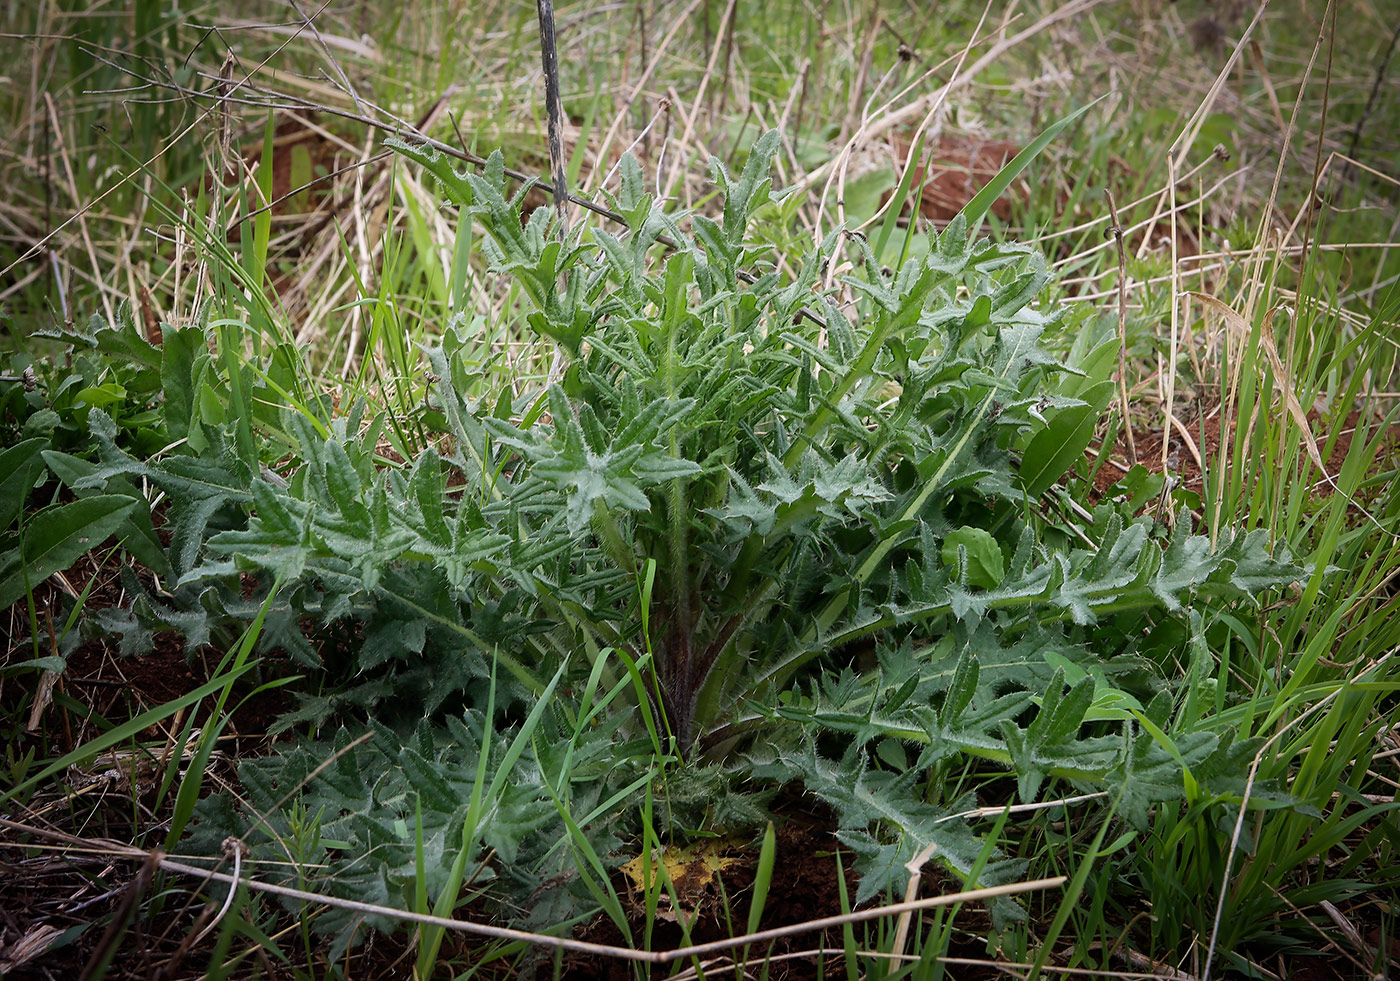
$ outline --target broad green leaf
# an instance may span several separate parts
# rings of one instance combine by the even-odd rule
[[[1111,384],[1101,383],[1098,390],[1086,393],[1083,400],[1090,404],[1064,409],[1051,418],[1048,424],[1033,437],[1025,449],[1019,473],[1021,484],[1030,498],[1038,498],[1064,474],[1080,461],[1093,438],[1103,407],[1099,400],[1111,395]]]
[[[36,437],[18,443],[0,452],[0,530],[6,529],[20,512],[44,464],[41,451],[49,445],[49,439]]]
[[[172,441],[185,438],[189,432],[196,408],[194,389],[195,362],[198,355],[207,353],[207,345],[203,331],[194,327],[177,328],[166,324],[163,330],[161,373],[161,384],[164,397],[163,412],[168,433]]]
[[[121,526],[138,502],[129,497],[120,495],[101,495],[42,509],[24,524],[20,546],[0,556],[0,608],[7,608],[54,573],[68,568],[89,551],[98,547]]]
[[[162,577],[171,577],[172,570],[167,560],[163,544],[156,533],[146,501],[124,476],[116,475],[101,482],[102,491],[111,494],[123,494],[137,504],[117,531],[126,550],[141,564]],[[68,486],[74,488],[79,497],[92,497],[99,491],[88,489],[93,483],[84,484],[99,468],[86,460],[56,451],[45,451],[43,456],[51,471]]]

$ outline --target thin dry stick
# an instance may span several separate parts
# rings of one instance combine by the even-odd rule
[[[861,96],[865,89],[871,73],[876,43],[880,35],[881,16],[877,13],[873,22],[866,31],[866,41],[849,91],[846,119],[841,129],[842,133],[851,132],[853,142],[862,114],[860,110]],[[884,79],[879,83],[883,85]]]
[[[1136,465],[1138,460],[1129,408],[1129,398],[1127,384],[1127,333],[1126,329],[1127,311],[1127,267],[1122,228],[1112,191],[1106,188],[1105,192],[1110,211],[1111,223],[1110,231],[1115,239],[1119,261],[1118,304],[1118,324],[1119,342],[1117,379],[1119,391],[1120,409],[1127,438],[1130,464]]]
[[[144,861],[154,854],[162,869],[206,880],[220,881],[233,886],[244,885],[251,890],[420,925],[639,962],[664,964],[791,936],[900,914],[909,911],[935,908],[1057,888],[1067,881],[1064,875],[968,891],[816,919],[797,924],[765,930],[728,939],[665,951],[648,951],[600,944],[417,913],[330,896],[195,867],[126,845],[102,840],[107,855]],[[34,827],[0,818],[0,826],[91,848],[94,842],[60,832]]]
[[[567,207],[568,193],[562,141],[562,115],[553,5],[552,0],[537,0],[537,9],[544,80],[548,134],[548,146],[553,182],[553,196],[562,231],[567,234],[568,224]]]
[[[1161,464],[1163,472],[1167,472],[1170,446],[1172,437],[1170,421],[1173,417],[1179,337],[1180,308],[1180,294],[1178,252],[1176,185],[1177,160],[1169,155],[1167,159],[1171,217],[1170,234],[1171,240],[1170,245],[1172,280],[1170,318],[1170,345],[1167,369],[1167,389],[1165,395],[1165,417],[1163,430]]]
[[[239,216],[229,226],[229,232],[261,214],[269,211],[286,201],[320,183],[326,182],[353,171],[379,162],[393,155],[393,150],[384,150],[366,158],[361,159],[325,174],[311,178],[304,183],[287,191],[264,206]]]
[[[1196,981],[1191,977],[1180,972],[1165,974],[1158,970],[1130,971],[1081,968],[1047,964],[1040,967],[1041,973],[1055,973],[1072,977],[1107,978],[1116,981]],[[930,961],[946,965],[980,968],[1019,977],[1036,969],[1032,963],[951,956],[933,956]],[[763,957],[763,963],[769,964],[804,959],[843,957],[847,952],[845,948],[819,947]],[[857,952],[857,956],[867,959],[889,961],[901,964],[921,961],[923,956],[911,954],[898,955],[883,951],[863,950]],[[719,958],[703,965],[703,970],[714,976],[717,967],[736,964],[732,958]],[[693,966],[674,976],[668,981],[695,981],[701,974]],[[1130,953],[1128,957],[1136,957],[1149,966],[1154,963],[1142,955]]]
[[[670,98],[664,97],[658,100],[655,112],[642,130],[625,149],[618,159],[607,172],[602,181],[598,186],[599,189],[606,188],[620,167],[625,156],[633,151],[639,144],[645,146],[645,142],[658,120],[668,115],[672,104]]]
[[[566,237],[569,229],[567,177],[563,149],[562,116],[553,4],[552,0],[537,0],[537,9],[545,93],[549,156],[553,183],[552,190],[560,237]],[[565,358],[563,348],[558,348],[547,376],[550,383],[556,382],[564,370]],[[568,272],[561,270],[557,275],[560,290],[567,289]]]
[[[75,216],[78,220],[80,233],[92,265],[94,278],[108,322],[115,325],[115,317],[107,292],[101,270],[85,216],[85,210],[79,206],[79,196],[69,155],[66,148],[59,119],[54,101],[50,93],[45,92],[43,96],[51,123],[51,131],[55,146],[63,165],[73,203],[78,209]]]
[[[1176,169],[1180,169],[1225,84],[1230,74],[1234,69],[1268,6],[1270,0],[1260,0],[1255,16],[1242,34],[1204,99],[1173,144],[1176,153],[1172,161]]]
[[[647,963],[663,964],[799,934],[827,929],[899,914],[909,910],[929,909],[1057,888],[1067,880],[1059,876],[969,891],[817,919],[703,944],[665,951],[645,951],[586,942],[393,909],[246,879],[241,882],[250,889],[310,902],[451,930]],[[230,875],[218,872],[209,877],[206,870],[163,859],[161,867],[181,874],[208,877],[234,885],[240,884]]]

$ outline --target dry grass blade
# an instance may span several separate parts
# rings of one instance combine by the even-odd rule
[[[64,141],[61,122],[51,93],[44,92],[45,105],[51,124],[51,129],[57,152],[62,162],[69,193],[73,200],[80,233],[91,264],[95,282],[103,286],[102,266],[98,258],[86,217],[86,209],[79,205],[80,198],[69,152]],[[99,288],[99,294],[108,322],[114,322],[113,308],[106,288]]]
[[[1118,256],[1118,325],[1119,341],[1117,377],[1121,412],[1129,451],[1129,464],[1136,465],[1138,461],[1136,446],[1131,419],[1127,380],[1127,266],[1122,228],[1112,190],[1105,189],[1105,193],[1110,211],[1111,223],[1110,230],[1115,240]]]
[[[1301,432],[1308,455],[1328,483],[1336,486],[1327,470],[1306,414],[1298,399],[1277,348],[1272,327],[1273,318],[1280,308],[1276,306],[1266,313],[1260,326],[1260,344],[1274,372],[1275,386]],[[1241,340],[1247,340],[1251,331],[1250,325],[1241,314],[1217,298],[1197,291],[1189,291],[1187,295],[1199,300],[1220,316],[1230,330]]]
[[[1172,145],[1175,150],[1174,154],[1169,150],[1167,160],[1169,173],[1174,175],[1186,163],[1186,157],[1232,71],[1249,42],[1253,32],[1268,5],[1269,0],[1261,0],[1254,17],[1239,39],[1226,63],[1222,68],[1208,92]],[[1155,211],[1160,213],[1174,190],[1174,183],[1170,183],[1160,193]],[[1146,254],[1152,236],[1150,228],[1137,252],[1137,258],[1142,259]],[[1281,152],[1281,162],[1287,151],[1287,139]]]
[[[628,96],[623,103],[600,143],[598,159],[603,160],[608,159],[608,154],[619,130],[625,122],[628,111],[635,102],[656,70],[680,29],[689,22],[689,18],[700,4],[702,0],[692,0],[678,15]]]
[[[922,877],[922,869],[932,857],[937,849],[937,842],[931,842],[908,862],[905,867],[910,876],[906,889],[905,902],[912,902],[917,895]],[[898,956],[902,956],[906,948],[913,912],[909,911],[901,914],[898,921],[894,945],[894,953]]]
[[[34,960],[44,955],[64,931],[50,924],[36,924],[27,928],[21,937],[0,950],[0,974],[8,975]]]

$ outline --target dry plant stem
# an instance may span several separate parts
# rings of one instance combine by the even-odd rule
[[[1181,295],[1179,279],[1176,186],[1176,159],[1169,154],[1167,160],[1171,223],[1170,229],[1172,281],[1170,315],[1170,342],[1165,399],[1161,462],[1162,472],[1167,472],[1172,433],[1170,423],[1173,418],[1178,351]],[[1169,523],[1171,513],[1167,511]]]
[[[562,141],[562,114],[553,4],[552,0],[537,0],[537,5],[548,131],[548,147],[553,183],[552,191],[557,215],[564,233],[568,230],[567,204],[568,192]]]
[[[950,84],[957,79],[965,61],[972,48],[976,45],[991,9],[991,2],[988,0],[967,44],[959,54],[950,79]],[[910,147],[917,145],[943,107],[944,103],[941,99],[932,104],[909,138]],[[922,161],[911,158],[906,159],[904,171],[900,175],[897,186],[903,183],[909,170],[917,165],[923,166],[919,180],[923,181],[932,162],[932,154]],[[860,229],[873,225],[877,221],[882,219],[888,209],[895,204],[895,196],[891,194],[870,219],[860,225]],[[841,176],[842,184],[840,195],[844,199],[845,166],[843,164]]]
[[[729,24],[735,13],[738,0],[730,0],[726,7],[716,34],[714,43],[689,114],[685,114],[683,105],[677,103],[677,108],[681,110],[685,123],[679,142],[675,159],[665,181],[658,183],[658,191],[662,193],[674,186],[679,177],[679,170],[687,158],[686,149],[693,134],[704,100],[707,89],[723,46],[723,39]]]
[[[866,32],[865,44],[848,97],[847,114],[841,132],[854,134],[850,137],[850,142],[855,142],[858,132],[858,121],[862,123],[864,114],[859,111],[861,99],[871,72],[875,47],[880,31],[880,16],[876,14],[875,21]]]
[[[108,61],[95,52],[89,51],[93,56],[122,71],[137,81],[184,95],[191,98],[251,106],[261,109],[280,109],[314,112],[356,122],[378,131],[413,140],[446,155],[477,167],[484,167],[485,158],[430,137],[417,125],[395,117],[389,123],[374,117],[250,84],[246,86],[249,91],[283,101],[274,103],[267,98],[252,99],[192,89],[169,81],[139,74],[127,66]],[[626,223],[621,215],[584,197],[568,193],[568,202],[619,223]],[[553,195],[554,184],[508,166],[503,171],[504,175],[518,182],[534,181],[540,189]],[[195,124],[179,135],[182,139]],[[0,271],[1,277],[12,266]],[[42,240],[33,249],[44,245]],[[100,196],[88,208],[99,202]]]
[[[1268,199],[1260,214],[1259,224],[1255,236],[1255,245],[1247,265],[1253,265],[1255,269],[1246,268],[1246,276],[1250,286],[1248,297],[1243,314],[1247,321],[1252,320],[1259,293],[1266,279],[1273,279],[1262,274],[1265,260],[1268,222],[1274,211],[1290,144],[1296,127],[1313,69],[1322,45],[1323,37],[1319,34],[1298,86],[1298,93],[1285,131],[1282,136],[1280,153]]]
[[[1211,111],[1230,74],[1234,69],[1268,6],[1270,0],[1260,0],[1253,18],[1242,34],[1204,99],[1173,144],[1173,148],[1176,152],[1173,161],[1174,168],[1179,170],[1185,162],[1185,158]]]
[[[359,97],[348,76],[343,69],[332,52],[330,46],[312,20],[305,15],[296,0],[288,0],[297,15],[301,18],[316,40],[339,79],[342,86],[355,103],[357,109],[361,109]]]
[[[92,266],[94,278],[108,322],[115,324],[115,318],[101,270],[85,216],[86,209],[80,207],[76,183],[55,104],[51,94],[46,91],[43,96],[48,116],[51,121],[51,132],[55,147],[63,164],[69,191],[76,209],[75,216],[78,220],[80,233]]]
[[[127,67],[108,62],[139,81],[195,98],[250,105],[268,109],[289,109],[319,112],[357,122],[376,130],[410,138],[443,154],[478,167],[485,166],[484,158],[429,137],[418,126],[396,119],[393,125],[366,115],[311,102],[302,98],[273,92],[255,85],[248,86],[251,91],[293,101],[287,104],[275,104],[259,99],[246,99],[195,90],[159,79],[140,75]],[[615,223],[626,224],[623,216],[584,197],[568,193],[568,201]],[[554,186],[513,168],[503,168],[504,175],[519,182],[533,181],[543,190],[552,194]],[[826,324],[819,315],[804,307],[796,314],[822,326]],[[60,230],[62,225],[14,263],[0,272],[1,277]],[[676,246],[666,235],[657,236],[657,242],[669,248]],[[741,271],[738,276],[746,282],[754,281],[749,274]],[[369,161],[369,154],[366,148],[360,167]],[[100,201],[99,197],[88,208]]]
[[[209,922],[198,932],[192,944],[196,944],[211,932],[225,916],[232,905],[237,892],[237,889],[230,889],[226,894],[225,899],[219,910]],[[237,839],[227,839],[224,844],[225,857],[231,858],[233,865],[232,877],[235,881],[241,878],[242,859],[245,848],[242,842]]]
[[[887,112],[892,104],[910,90],[907,85],[872,113],[868,104],[861,116],[860,125],[845,143],[835,159],[819,169],[830,168],[817,207],[817,219],[813,228],[814,242],[820,242],[823,236],[820,226],[820,218],[825,209],[825,202],[834,181],[836,185],[836,197],[838,221],[845,224],[844,198],[849,163],[853,153],[862,140],[875,135],[877,127],[872,120]],[[911,147],[918,143],[920,137],[944,105],[947,94],[958,80],[967,56],[975,46],[991,8],[989,0],[969,40],[959,53],[949,82],[939,88],[910,140]],[[895,205],[895,196],[891,194],[873,216],[859,227],[864,228],[882,218],[887,209]],[[919,164],[918,160],[906,159],[905,171]],[[927,71],[923,77],[931,75],[941,65]],[[806,182],[810,185],[814,177],[809,175]],[[828,270],[828,286],[832,271]]]
[[[1243,33],[1202,102],[1167,152],[1172,172],[1179,171],[1185,162],[1186,157],[1230,74],[1239,60],[1270,0],[1260,0],[1255,16]],[[1137,258],[1143,258],[1151,240],[1150,229],[1137,252]],[[1155,210],[1160,211],[1167,198],[1168,191],[1164,188]]]
[[[917,896],[922,877],[922,868],[932,857],[937,848],[936,842],[931,842],[908,862],[905,866],[910,875],[905,898],[906,903],[914,901]],[[899,915],[893,950],[895,955],[902,958],[905,952],[913,913],[909,911]]]
[[[1168,217],[1171,211],[1166,204],[1168,189],[1164,183],[1161,199],[1150,217],[1123,229],[1125,237],[1129,234],[1144,229],[1144,242],[1150,238],[1158,222]],[[1220,189],[1236,178],[1248,172],[1252,168],[1242,167],[1219,178],[1209,190],[1195,198],[1184,202],[1178,201],[1176,211],[1181,212],[1200,206]],[[1112,247],[1112,242],[1107,239],[1103,242],[1082,250],[1076,250],[1073,254],[1052,263],[1052,269],[1058,269],[1070,263],[1081,264],[1088,258],[1101,251]],[[1178,183],[1196,173],[1215,160],[1224,159],[1213,153],[1187,174],[1178,177]],[[1029,244],[1036,244],[1060,237],[1058,232],[1030,240]],[[1090,279],[1096,279],[1112,274],[1112,267],[1106,267]],[[1077,227],[1081,230],[1093,227],[1104,219],[1100,218]],[[1148,200],[1149,195],[1126,206],[1131,208]],[[1205,254],[1183,257],[1188,260],[1199,260],[1205,258]]]
[[[1347,158],[1355,158],[1365,124],[1367,123],[1376,103],[1389,65],[1400,37],[1400,22],[1398,22],[1381,63],[1377,70],[1375,79],[1365,107],[1355,126],[1346,154]],[[1350,176],[1351,167],[1350,161],[1343,175],[1343,180]]]
[[[1342,915],[1335,905],[1325,899],[1317,903],[1356,952],[1350,951],[1337,942],[1332,936],[1304,913],[1287,895],[1276,888],[1271,888],[1272,893],[1292,910],[1300,922],[1304,923],[1317,933],[1325,951],[1332,951],[1351,962],[1360,977],[1374,976],[1370,966],[1356,955],[1374,960],[1376,951],[1369,949],[1354,925]]]
[[[1331,12],[1332,28],[1328,35],[1328,57],[1323,82],[1323,98],[1321,115],[1318,126],[1316,151],[1312,179],[1304,212],[1306,216],[1303,225],[1302,249],[1299,256],[1298,281],[1302,285],[1307,266],[1309,245],[1323,168],[1323,153],[1325,144],[1336,30],[1336,11],[1335,0],[1331,0],[1323,18],[1323,25],[1327,23],[1326,13]],[[1291,369],[1293,361],[1293,344],[1288,347],[1287,363]]]
[[[239,216],[236,220],[230,223],[227,231],[232,232],[234,228],[248,221],[290,199],[316,185],[384,160],[392,155],[393,151],[385,150],[339,168],[332,172],[315,177],[296,187],[289,190],[262,207]],[[323,226],[328,222],[324,222],[317,223]],[[313,231],[319,231],[319,227]]]
[[[1076,235],[1094,228],[1108,220],[1105,216],[1100,216],[1076,225],[1046,231],[1039,235],[1021,240],[1024,244],[1035,245],[1061,238]],[[1198,163],[1189,171],[1181,175],[1179,179],[1183,181],[1195,176],[1216,158],[1212,156]],[[1155,196],[1165,194],[1165,187],[1160,191],[1151,192],[1127,203],[1126,208],[1131,209],[1146,203]],[[1144,227],[1158,216],[1154,215],[1154,219],[1148,219],[1124,231]],[[1245,172],[1248,168],[1242,168],[1227,175],[1226,179],[1233,178]],[[1106,246],[1100,245],[1089,251],[1093,252]],[[1219,187],[1222,181],[1213,186],[1212,191]],[[1076,255],[1089,254],[1076,252]],[[1186,205],[1191,207],[1195,202]]]
[[[536,0],[544,81],[548,137],[548,148],[553,184],[552,193],[560,236],[567,236],[569,228],[567,179],[563,147],[562,114],[553,4],[552,0]],[[551,384],[561,378],[564,368],[564,351],[557,349],[548,376]],[[558,276],[560,290],[567,289],[567,273],[561,271]]]
[[[1121,224],[1112,191],[1106,188],[1105,193],[1110,211],[1111,225],[1110,230],[1115,240],[1119,262],[1118,303],[1118,327],[1119,341],[1117,377],[1121,412],[1128,447],[1130,465],[1136,465],[1138,460],[1129,408],[1129,398],[1127,386],[1127,333],[1126,329],[1127,311],[1127,264]]]
[[[1045,964],[1038,969],[1043,973],[1052,973],[1069,977],[1106,978],[1115,981],[1197,981],[1194,977],[1161,965],[1142,955],[1134,953],[1129,955],[1129,960],[1142,969],[1129,971],[1082,968]],[[931,962],[951,966],[979,968],[1023,979],[1036,967],[1030,963],[951,956],[933,956]],[[805,959],[845,957],[846,948],[820,947],[763,957],[762,963],[772,964]],[[899,955],[885,951],[857,950],[857,957],[903,964],[920,962],[921,955],[907,954]],[[742,966],[749,962],[736,962],[729,958],[717,958],[701,966],[710,977],[718,977],[718,971],[727,967]],[[696,981],[702,974],[693,966],[671,977],[668,981]],[[751,979],[755,976],[750,972],[744,976]]]
[[[208,881],[212,880],[284,897],[459,932],[646,963],[664,964],[781,938],[921,910],[1058,888],[1067,878],[1060,876],[968,891],[826,917],[713,942],[666,951],[647,951],[601,944],[405,911],[296,889],[204,869],[169,859],[158,850],[150,852],[105,839],[88,839],[0,818],[0,827],[90,849],[96,847],[99,854],[141,861],[153,861],[166,870]]]
[[[670,98],[662,97],[658,102],[656,110],[645,126],[624,151],[624,155],[633,151],[639,145],[645,147],[650,133],[659,119],[668,116],[672,104]],[[620,167],[624,156],[620,156],[607,172],[597,189],[606,188]]]

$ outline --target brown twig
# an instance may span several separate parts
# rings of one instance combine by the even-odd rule
[[[1322,110],[1319,122],[1316,153],[1303,226],[1302,249],[1299,256],[1298,276],[1301,285],[1307,268],[1308,255],[1313,221],[1315,216],[1323,165],[1332,73],[1336,28],[1336,3],[1330,3],[1324,13],[1323,23],[1325,28],[1327,12],[1331,13],[1332,28],[1328,35],[1328,57],[1324,77]],[[1293,344],[1288,347],[1288,368],[1292,368]]]
[[[537,0],[537,9],[544,80],[548,137],[548,148],[553,181],[552,192],[556,210],[563,232],[567,233],[568,223],[567,211],[568,193],[562,141],[562,114],[553,4],[552,0]]]
[[[1400,38],[1400,23],[1398,21],[1385,55],[1377,70],[1372,89],[1365,107],[1355,126],[1346,156],[1354,159],[1362,135],[1363,129],[1371,114],[1377,101],[1388,67]],[[1342,175],[1344,181],[1352,172],[1352,164],[1349,159]]]

